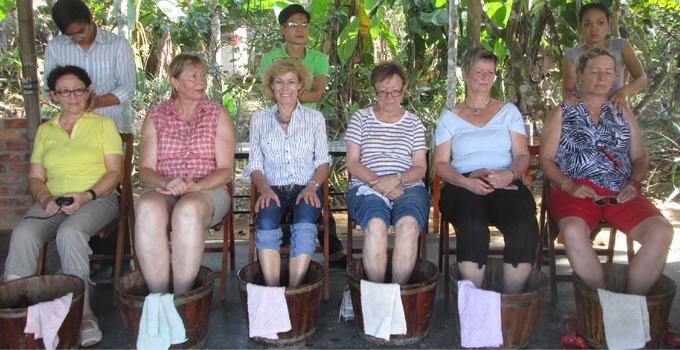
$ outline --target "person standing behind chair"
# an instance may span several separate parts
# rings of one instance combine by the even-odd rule
[[[80,67],[86,71],[92,80],[92,85],[90,89],[90,97],[86,111],[100,114],[113,119],[119,132],[123,132],[122,104],[128,102],[132,97],[135,91],[135,65],[132,50],[128,42],[122,37],[100,28],[94,23],[92,14],[82,0],[57,0],[52,10],[52,18],[62,34],[49,42],[44,52],[44,78],[57,66],[73,65]],[[48,92],[49,88],[45,85],[44,89]],[[51,97],[46,92],[46,97]]]
[[[490,98],[490,91],[496,76],[497,56],[492,52],[482,47],[477,47],[465,53],[461,63],[466,92],[464,102],[443,111],[439,119],[435,135],[434,165],[436,173],[447,183],[442,189],[439,205],[444,219],[453,224],[456,231],[457,257],[458,267],[463,278],[469,280],[478,288],[482,288],[490,240],[489,224],[496,226],[504,236],[505,244],[503,256],[503,293],[510,294],[522,293],[531,270],[538,244],[538,224],[536,218],[536,205],[532,194],[519,178],[529,166],[530,158],[521,112],[513,105]]]
[[[88,240],[98,231],[118,217],[119,197],[115,189],[124,176],[122,141],[112,120],[86,110],[91,80],[84,70],[75,66],[57,66],[47,75],[47,83],[53,95],[53,100],[61,106],[61,113],[55,118],[43,124],[38,128],[28,174],[28,185],[35,202],[13,230],[5,270],[5,281],[35,275],[40,247],[55,235],[63,273],[77,276],[86,281],[82,322],[80,328],[80,340],[83,347],[91,346],[102,340],[102,334],[90,304],[90,273]],[[59,206],[56,201],[59,196],[73,198],[72,204]]]
[[[630,43],[625,39],[605,39],[609,28],[610,13],[607,6],[598,2],[592,2],[582,6],[579,12],[579,26],[585,45],[567,50],[564,55],[563,68],[563,102],[572,105],[579,104],[576,95],[576,77],[574,73],[573,66],[581,53],[595,47],[601,47],[607,49],[616,56],[619,61],[624,63],[624,69],[617,69],[612,85],[608,93],[609,98],[615,109],[625,104],[627,96],[638,92],[648,85],[648,79],[645,72]],[[629,82],[625,81],[629,72],[633,79]]]
[[[151,293],[167,293],[182,294],[191,290],[199,270],[204,249],[204,230],[220,222],[229,210],[230,200],[226,185],[231,180],[235,147],[235,139],[230,115],[226,109],[205,97],[207,82],[204,62],[200,57],[188,54],[179,54],[172,59],[169,69],[170,82],[173,91],[170,99],[151,109],[143,122],[139,157],[140,180],[145,186],[145,190],[136,203],[136,247],[141,269]],[[170,255],[168,238],[168,223],[171,227],[172,259]],[[170,286],[172,264],[172,286]]]
[[[300,60],[292,58],[281,58],[272,63],[263,73],[263,82],[266,94],[276,104],[252,115],[249,134],[250,150],[248,165],[243,170],[243,181],[255,183],[259,193],[254,208],[257,214],[258,226],[254,242],[267,286],[280,286],[280,249],[283,233],[279,225],[283,213],[292,211],[294,223],[291,227],[291,241],[288,288],[302,285],[311,258],[316,252],[315,236],[319,233],[314,223],[322,212],[323,197],[319,187],[327,179],[331,158],[328,152],[325,119],[317,110],[301,105],[297,98],[311,80],[311,72]]]
[[[347,145],[347,167],[352,176],[347,197],[347,204],[350,215],[360,224],[365,236],[363,243],[363,265],[369,281],[379,283],[385,282],[387,261],[387,230],[391,223],[395,229],[395,240],[391,274],[393,283],[407,284],[416,261],[419,233],[428,222],[430,199],[422,181],[427,169],[426,150],[423,124],[419,118],[401,107],[402,96],[407,87],[405,69],[395,62],[384,62],[375,67],[371,73],[370,80],[371,87],[378,104],[354,113],[348,126],[344,140]]]
[[[556,185],[547,199],[550,214],[556,222],[563,237],[568,260],[576,275],[592,288],[605,288],[605,277],[598,257],[593,249],[589,234],[602,219],[642,245],[629,265],[626,293],[644,295],[650,291],[663,272],[673,235],[673,228],[654,205],[640,193],[642,181],[647,174],[649,161],[642,133],[634,115],[625,103],[620,109],[613,109],[607,96],[618,67],[616,56],[603,48],[594,48],[578,56],[575,67],[575,74],[581,87],[577,105],[563,104],[552,109],[543,129],[539,157],[539,165],[545,176]]]

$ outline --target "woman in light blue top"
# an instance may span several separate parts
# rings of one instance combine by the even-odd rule
[[[436,173],[447,183],[442,189],[439,203],[443,218],[455,226],[457,241],[457,259],[462,278],[472,281],[477,288],[482,287],[490,239],[489,225],[495,225],[505,237],[503,293],[514,294],[522,292],[531,271],[531,264],[535,258],[538,235],[538,225],[536,219],[536,206],[533,196],[519,178],[529,166],[530,158],[521,114],[514,105],[495,100],[490,97],[490,90],[493,84],[498,60],[494,53],[482,47],[477,47],[466,53],[462,61],[463,75],[467,90],[464,102],[441,114],[435,134],[434,165]]]

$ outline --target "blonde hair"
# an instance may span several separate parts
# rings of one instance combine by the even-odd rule
[[[312,84],[312,74],[308,67],[305,66],[300,59],[293,57],[277,58],[265,69],[262,76],[262,80],[266,95],[272,100],[277,101],[271,85],[274,81],[274,79],[291,71],[297,75],[298,81],[302,83],[301,87],[297,94],[307,90],[307,88]]]
[[[574,75],[577,71],[583,72],[585,69],[589,60],[593,59],[600,56],[607,56],[613,59],[615,67],[615,71],[619,69],[619,59],[608,50],[604,48],[600,47],[595,47],[587,51],[582,52],[578,57],[573,67],[574,71]]]
[[[205,70],[205,63],[202,58],[193,54],[189,54],[183,53],[173,57],[173,58],[169,66],[169,77],[173,78],[178,79],[181,74],[185,71],[188,65],[199,66]],[[172,88],[171,99],[175,99],[177,96],[177,91],[173,86]]]
[[[460,66],[463,71],[467,75],[469,75],[471,69],[475,63],[481,60],[486,61],[490,61],[494,63],[494,66],[498,66],[499,60],[495,53],[481,46],[476,47],[467,51],[462,58]]]

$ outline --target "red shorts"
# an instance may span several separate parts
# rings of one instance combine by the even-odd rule
[[[653,205],[649,199],[641,195],[637,195],[634,199],[622,204],[616,205],[608,205],[601,207],[594,204],[591,198],[586,198],[582,199],[572,196],[560,188],[554,187],[548,199],[549,210],[552,218],[557,222],[565,217],[575,216],[584,220],[591,232],[602,218],[622,233],[629,234],[639,223],[648,218],[654,216],[663,216],[659,210]],[[588,185],[594,189],[599,196],[604,196],[613,194],[617,192],[602,188],[587,180],[580,179],[573,182]]]

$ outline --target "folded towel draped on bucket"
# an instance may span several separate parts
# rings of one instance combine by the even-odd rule
[[[373,189],[368,185],[364,185],[359,187],[357,191],[357,196],[360,195],[375,195],[382,199],[385,202],[389,209],[392,209],[393,205],[392,201],[378,192]]]
[[[407,328],[400,292],[400,288],[399,284],[393,283],[389,284],[381,283],[375,283],[365,280],[361,280],[361,303],[364,327],[364,332],[368,335],[385,340],[389,340],[391,334],[399,335],[406,334]]]
[[[603,289],[598,289],[598,293],[602,310],[602,316],[605,336],[609,349],[636,349],[643,348],[647,342],[651,340],[649,320],[649,316],[646,299],[644,296],[610,292]]]
[[[179,344],[183,343],[187,340],[185,326],[175,307],[173,294],[167,294],[151,293],[145,300],[140,321],[139,332],[137,340],[137,349],[168,349],[171,344]]]
[[[58,332],[70,309],[73,293],[69,293],[66,295],[53,301],[43,302],[28,307],[27,314],[26,326],[24,330],[25,334],[33,333],[36,340],[42,338],[46,349],[51,350],[56,349],[59,342]]]
[[[268,287],[248,283],[246,287],[248,298],[247,305],[248,309],[249,337],[259,337],[269,339],[279,339],[277,333],[286,332],[292,330],[289,313],[285,296],[285,287]]]
[[[477,289],[471,281],[467,280],[458,281],[458,304],[461,340],[461,346],[465,348],[474,348],[497,347],[503,345],[501,314],[501,294],[496,292]]]

